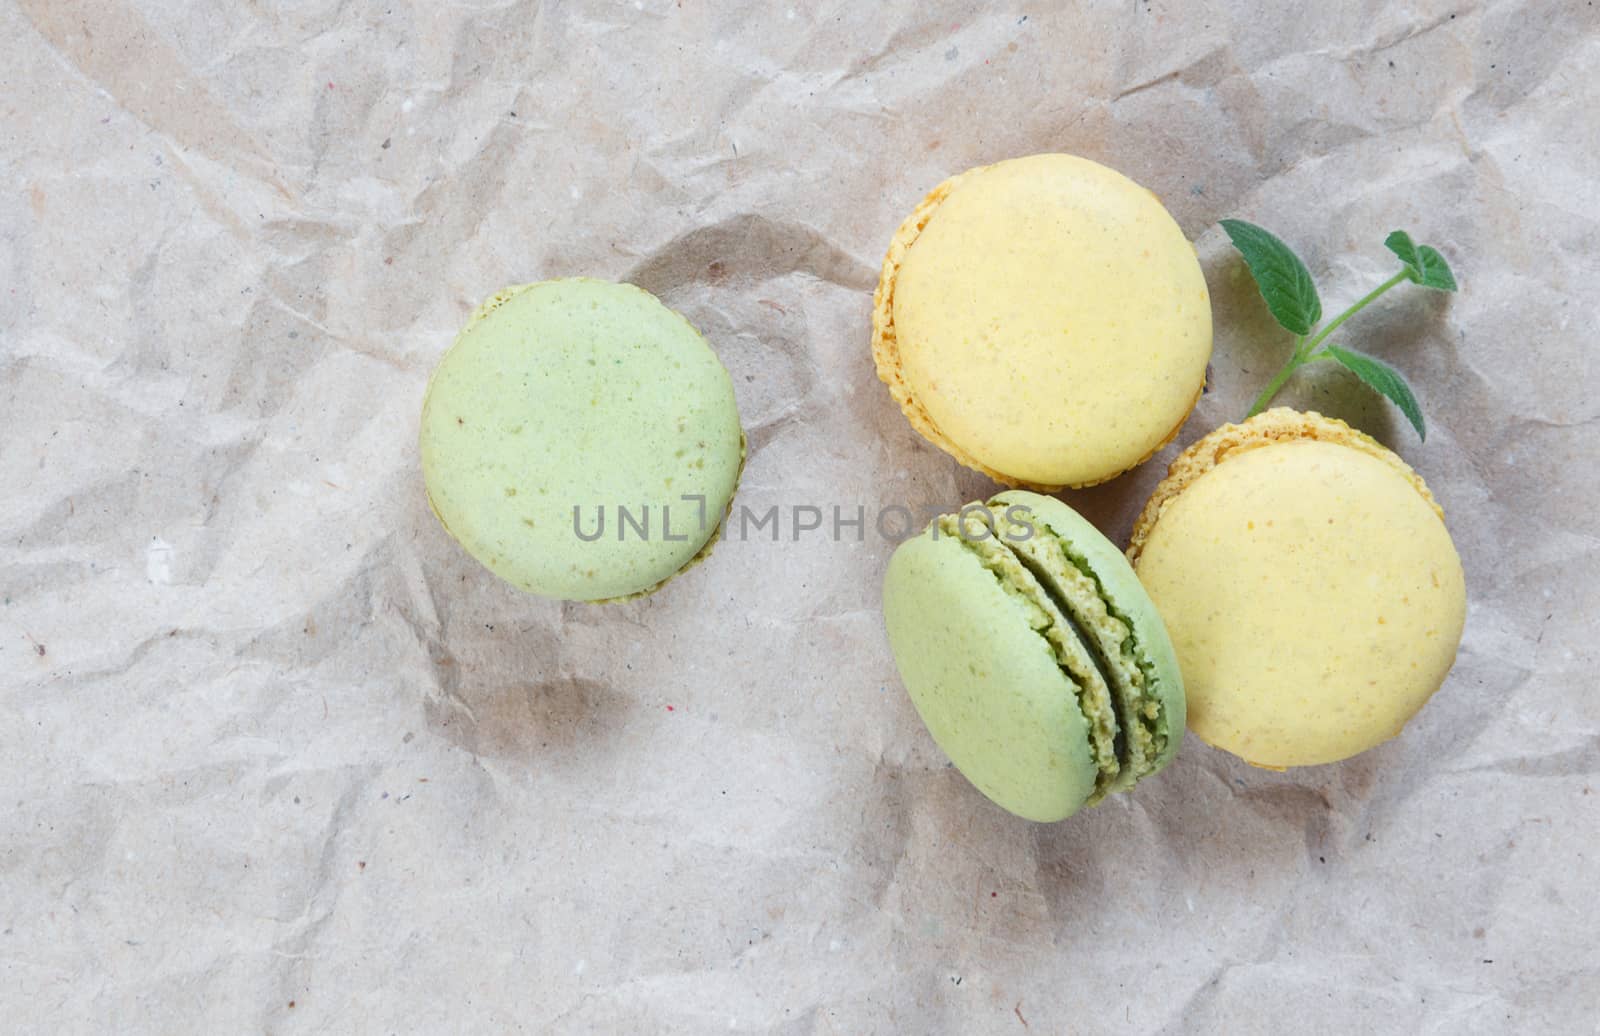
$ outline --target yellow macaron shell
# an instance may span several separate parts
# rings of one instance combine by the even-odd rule
[[[1213,340],[1208,292],[1193,247],[1153,193],[1113,170],[1073,155],[1043,154],[998,163],[955,177],[918,229],[914,217],[900,233],[915,237],[885,264],[892,310],[879,318],[890,322],[898,370],[908,416],[918,409],[935,428],[919,430],[963,459],[1011,483],[1051,488],[1100,482],[1140,463],[1173,436],[1201,392]]]
[[[1358,754],[1396,735],[1443,681],[1455,657],[1465,617],[1465,586],[1459,557],[1436,507],[1402,463],[1335,441],[1290,438],[1235,451],[1165,500],[1137,546],[1136,569],[1172,635],[1187,689],[1189,727],[1205,742],[1268,768],[1330,763]]]

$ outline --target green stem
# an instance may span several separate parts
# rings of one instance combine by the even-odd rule
[[[1312,355],[1314,350],[1336,329],[1347,320],[1359,312],[1396,285],[1408,279],[1408,271],[1403,269],[1357,301],[1329,323],[1308,342],[1306,352],[1308,357]]]
[[[1297,338],[1294,349],[1289,359],[1255,400],[1245,418],[1251,417],[1263,411],[1297,368],[1305,363],[1318,358],[1317,348],[1334,330],[1392,288],[1408,279],[1408,270],[1402,269],[1346,309],[1312,336]]]
[[[1293,352],[1288,360],[1258,396],[1245,417],[1252,417],[1264,410],[1273,397],[1283,386],[1292,374],[1304,361],[1303,345],[1305,340],[1297,337]]]

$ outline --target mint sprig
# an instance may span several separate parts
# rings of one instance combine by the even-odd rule
[[[1385,240],[1385,245],[1400,259],[1407,269],[1408,279],[1424,287],[1453,292],[1457,290],[1457,285],[1452,273],[1442,255],[1430,246],[1416,246],[1407,232],[1397,230],[1390,233]]]
[[[1400,372],[1372,356],[1325,342],[1334,330],[1396,285],[1407,281],[1432,290],[1457,291],[1457,283],[1444,257],[1434,247],[1415,244],[1408,233],[1398,230],[1389,234],[1384,244],[1401,262],[1403,268],[1319,329],[1313,330],[1323,311],[1315,286],[1303,262],[1281,240],[1264,229],[1244,221],[1229,219],[1220,223],[1241,253],[1274,320],[1297,337],[1290,357],[1257,398],[1246,417],[1262,412],[1299,366],[1318,361],[1337,362],[1396,405],[1415,428],[1420,438],[1425,439],[1425,423],[1418,401]]]

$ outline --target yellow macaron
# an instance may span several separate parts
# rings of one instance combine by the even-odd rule
[[[1100,483],[1144,461],[1175,435],[1203,388],[1213,340],[1209,296],[1193,247],[1154,194],[1118,172],[1086,159],[1064,154],[1039,154],[969,170],[938,185],[899,228],[887,252],[875,298],[873,350],[878,372],[917,432],[964,464],[1006,484],[1046,490]]]
[[[1371,438],[1334,419],[1277,407],[1237,425],[1226,425],[1196,442],[1174,462],[1136,523],[1128,556],[1168,626],[1187,688],[1189,728],[1201,739],[1259,766],[1276,769],[1341,761],[1395,736],[1441,684],[1453,664],[1464,624],[1466,600],[1463,570],[1440,509],[1421,479],[1400,458]]]

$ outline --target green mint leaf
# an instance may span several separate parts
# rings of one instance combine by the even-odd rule
[[[1412,281],[1419,282],[1422,275],[1421,260],[1414,242],[1408,233],[1402,230],[1394,230],[1384,240],[1385,246],[1398,257],[1407,269]]]
[[[1457,283],[1450,268],[1442,255],[1434,248],[1425,245],[1419,247],[1418,252],[1422,266],[1422,275],[1418,283],[1422,286],[1439,290],[1453,292],[1457,290]]]
[[[1306,336],[1321,318],[1322,312],[1320,300],[1310,273],[1300,259],[1285,243],[1263,228],[1241,220],[1224,219],[1221,225],[1243,257],[1269,310],[1280,325],[1296,335]]]
[[[1331,344],[1324,347],[1324,353],[1354,373],[1365,383],[1393,402],[1408,419],[1422,440],[1426,437],[1425,424],[1419,403],[1404,378],[1398,371],[1376,358]]]
[[[1384,243],[1400,260],[1406,268],[1408,277],[1412,282],[1428,288],[1452,292],[1457,290],[1457,284],[1449,267],[1443,256],[1431,246],[1417,246],[1406,231],[1396,230],[1388,235]]]

